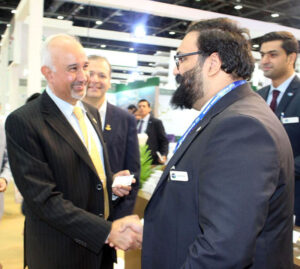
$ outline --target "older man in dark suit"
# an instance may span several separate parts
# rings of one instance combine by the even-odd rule
[[[293,150],[295,162],[295,192],[294,213],[296,216],[296,225],[300,227],[300,124],[299,120],[300,114],[300,79],[295,73],[295,64],[299,48],[297,39],[290,32],[272,32],[263,36],[261,40],[260,52],[261,54],[261,68],[263,71],[265,76],[272,80],[272,84],[261,89],[258,92],[267,102],[276,115],[282,123],[289,137]]]
[[[41,70],[48,83],[47,89],[41,96],[10,114],[6,122],[7,146],[12,172],[18,187],[24,198],[26,214],[24,238],[25,242],[25,264],[31,269],[53,269],[112,268],[114,259],[114,251],[107,244],[124,249],[138,246],[141,239],[136,233],[128,229],[122,234],[120,228],[130,221],[135,221],[136,217],[129,217],[112,222],[108,216],[112,212],[111,199],[112,191],[119,196],[128,195],[130,187],[123,186],[111,187],[112,179],[106,150],[101,131],[97,124],[100,120],[97,110],[79,100],[84,97],[89,77],[88,70],[88,60],[80,43],[72,37],[63,34],[49,37],[45,43],[43,54],[43,65]]]
[[[175,56],[177,67],[174,71],[181,79],[181,83],[172,98],[172,104],[181,107],[199,109],[199,115],[179,141],[175,153],[169,162],[146,208],[143,242],[142,269],[211,268],[215,269],[238,268],[293,268],[292,230],[293,226],[293,156],[288,137],[279,121],[260,96],[254,93],[246,81],[251,75],[254,68],[254,61],[251,54],[251,46],[245,36],[246,32],[229,19],[220,18],[195,22],[190,26]]]
[[[132,187],[130,194],[120,199],[115,206],[112,216],[114,219],[123,217],[132,214],[139,186],[140,166],[140,159],[135,117],[124,110],[108,102],[106,98],[106,92],[111,88],[111,66],[107,59],[103,57],[95,55],[88,56],[89,61],[90,81],[88,85],[87,92],[84,100],[91,105],[98,109],[102,121],[101,127],[108,152],[109,162],[113,173],[123,170],[127,170],[135,176],[136,182]]]

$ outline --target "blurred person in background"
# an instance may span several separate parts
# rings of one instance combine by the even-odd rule
[[[134,175],[136,182],[132,187],[130,194],[119,199],[116,207],[111,217],[115,219],[123,217],[132,214],[134,207],[137,194],[139,188],[140,166],[140,158],[138,141],[137,137],[136,122],[135,117],[126,111],[108,102],[106,96],[107,91],[111,88],[111,66],[107,59],[103,57],[95,55],[88,56],[89,64],[90,80],[87,87],[87,92],[84,101],[93,106],[98,110],[101,118],[101,126],[98,126],[102,129],[105,143],[107,147],[110,166],[113,173],[116,173],[122,170],[127,170]]]
[[[269,85],[259,90],[258,92],[265,100],[275,114],[280,120],[284,127],[289,137],[293,151],[295,163],[295,190],[294,213],[296,217],[295,224],[300,227],[300,123],[299,119],[300,115],[300,80],[295,71],[295,67],[299,46],[297,39],[289,32],[281,31],[279,32],[271,32],[264,35],[261,39],[260,51],[261,57],[260,66],[264,73],[264,75],[272,81],[271,85]]]
[[[161,164],[165,164],[167,159],[169,142],[168,141],[163,124],[161,120],[156,118],[151,115],[151,107],[149,102],[145,99],[141,99],[138,103],[138,111],[137,111],[139,118],[137,126],[138,133],[146,133],[148,136],[147,144],[151,152],[152,164],[156,165]]]

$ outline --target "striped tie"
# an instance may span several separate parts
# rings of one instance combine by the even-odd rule
[[[89,154],[96,169],[98,175],[101,181],[103,186],[104,200],[104,215],[105,219],[107,219],[109,215],[109,203],[106,180],[106,177],[102,162],[100,156],[100,155],[95,142],[92,135],[88,136],[87,128],[82,111],[83,110],[79,107],[75,106],[73,110],[73,112],[77,119],[84,138],[86,148],[88,149],[89,153]],[[90,142],[90,148],[88,144],[88,143]]]

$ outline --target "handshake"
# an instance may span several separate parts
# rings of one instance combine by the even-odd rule
[[[143,230],[143,225],[141,221],[137,215],[132,215],[117,220],[112,223],[111,231],[108,237],[106,242],[112,247],[126,251],[126,250],[137,249],[141,249],[142,244]]]

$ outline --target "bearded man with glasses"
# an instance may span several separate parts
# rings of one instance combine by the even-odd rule
[[[176,65],[174,72],[180,83],[171,100],[174,107],[198,109],[200,113],[178,142],[175,153],[166,167],[145,211],[142,260],[142,269],[211,268],[293,268],[292,236],[293,220],[293,158],[292,151],[287,135],[278,119],[260,96],[255,93],[247,82],[250,78],[254,68],[254,60],[251,53],[251,45],[246,37],[247,31],[238,27],[233,21],[225,18],[218,18],[194,23],[189,27],[175,57]]]

